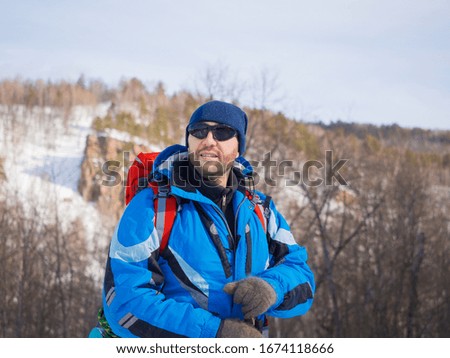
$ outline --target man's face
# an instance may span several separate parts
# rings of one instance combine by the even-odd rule
[[[191,135],[188,136],[189,155],[189,159],[199,173],[205,178],[212,179],[226,175],[232,167],[234,161],[238,156],[238,141],[237,137],[232,137],[231,139],[223,141],[214,140],[212,132],[209,132],[207,136],[203,139],[199,139]],[[202,122],[208,125],[215,125],[218,123],[212,122]]]

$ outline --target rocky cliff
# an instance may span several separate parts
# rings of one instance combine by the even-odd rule
[[[116,139],[108,136],[103,133],[87,136],[84,159],[81,166],[81,175],[78,187],[80,193],[86,201],[94,202],[101,213],[111,218],[113,222],[117,222],[124,208],[124,195],[127,170],[137,155],[141,152],[146,152],[150,151],[150,147]]]

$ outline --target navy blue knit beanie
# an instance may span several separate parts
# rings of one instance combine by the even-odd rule
[[[190,119],[188,126],[194,123],[209,121],[227,125],[237,130],[238,134],[239,149],[239,153],[241,156],[245,152],[246,144],[246,135],[248,119],[244,111],[232,104],[220,101],[214,100],[202,105],[194,111]],[[186,146],[188,146],[188,132],[186,127]]]

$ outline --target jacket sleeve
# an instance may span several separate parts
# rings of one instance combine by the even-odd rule
[[[121,337],[215,337],[219,327],[221,320],[206,310],[198,308],[187,302],[179,302],[174,299],[167,299],[161,291],[164,284],[164,277],[158,264],[159,244],[158,234],[154,227],[153,190],[147,189],[139,193],[130,203],[125,210],[116,228],[111,241],[104,282],[103,297],[103,305],[106,318],[114,333]]]
[[[308,311],[312,304],[315,287],[314,276],[307,263],[307,253],[305,248],[297,244],[284,217],[276,210],[275,206],[272,201],[270,208],[270,214],[268,224],[268,233],[270,238],[269,245],[269,267],[257,276],[267,281],[274,289],[277,295],[277,301],[267,312],[267,314],[275,317],[288,318],[304,314]]]

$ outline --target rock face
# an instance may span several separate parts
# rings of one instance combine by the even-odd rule
[[[98,134],[88,136],[86,141],[85,154],[81,167],[81,175],[78,187],[80,193],[86,201],[94,202],[101,213],[106,216],[111,218],[113,222],[117,222],[121,215],[125,206],[124,196],[126,180],[126,175],[129,167],[137,155],[141,152],[147,152],[151,150],[148,147],[119,140]]]

